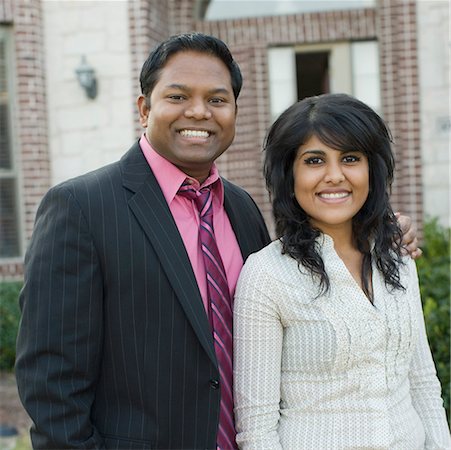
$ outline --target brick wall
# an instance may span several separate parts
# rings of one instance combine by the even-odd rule
[[[138,112],[135,103],[136,98],[140,93],[139,77],[141,70],[143,64],[151,50],[157,43],[167,38],[170,34],[170,12],[167,3],[159,0],[134,0],[129,2],[130,53],[131,51],[132,88],[133,96],[132,100],[135,113],[135,134],[137,138],[142,132],[142,128],[139,123],[138,118]]]
[[[15,75],[15,102],[13,106],[13,116],[15,148],[17,152],[15,159],[20,173],[18,187],[20,203],[20,221],[22,225],[22,239],[25,246],[31,234],[37,206],[50,184],[49,161],[47,133],[47,118],[43,37],[42,13],[40,0],[0,0],[0,24],[10,24],[13,33],[16,64],[14,69]],[[0,261],[0,279],[20,276],[22,268],[21,258]]]
[[[243,94],[239,102],[240,106],[237,137],[230,151],[236,155],[236,163],[241,156],[247,164],[236,164],[236,169],[231,168],[227,172],[228,177],[242,185],[252,194],[260,206],[268,224],[272,224],[271,209],[261,172],[262,162],[261,146],[267,129],[271,121],[269,110],[269,87],[267,73],[267,47],[279,45],[294,45],[345,40],[373,38],[375,34],[375,17],[373,9],[360,11],[349,11],[300,14],[289,16],[265,17],[213,22],[197,22],[196,29],[218,36],[229,44],[243,70],[244,80]],[[241,56],[244,52],[240,48],[250,48],[253,57]]]
[[[15,0],[2,0],[0,3],[0,22],[1,24],[5,24],[12,23],[14,19],[13,12],[13,1]]]
[[[421,157],[419,97],[419,89],[417,51],[417,29],[416,2],[404,0],[380,0],[378,5],[377,26],[380,50],[381,90],[383,113],[392,131],[395,143],[395,151],[397,168],[392,197],[392,201],[396,209],[411,216],[414,222],[418,224],[421,232],[422,212],[422,202]]]

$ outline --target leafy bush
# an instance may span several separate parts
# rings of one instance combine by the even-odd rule
[[[18,302],[19,291],[20,291],[22,284],[21,282],[2,282],[0,285],[0,370],[12,370],[14,366],[15,356],[15,346],[20,313]]]
[[[441,382],[444,402],[448,417],[450,410],[450,230],[439,225],[436,219],[427,221],[424,225],[424,243],[422,247],[423,255],[417,262],[421,293],[425,319],[429,342],[436,366],[438,376]]]

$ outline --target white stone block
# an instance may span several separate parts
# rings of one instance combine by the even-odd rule
[[[438,217],[441,223],[445,226],[450,226],[450,205],[449,184],[448,187],[444,186],[440,188],[427,186],[424,187],[423,196],[423,205],[425,216],[434,217]]]
[[[376,41],[369,41],[367,42],[356,42],[351,44],[352,64],[354,76],[370,75],[373,76],[379,73],[379,64],[378,45]]]
[[[366,74],[354,77],[354,96],[368,105],[374,109],[378,111],[380,110],[380,90],[379,77],[377,73],[371,74]]]
[[[83,107],[76,107],[66,110],[64,114],[59,114],[56,118],[60,132],[64,133],[68,131],[72,131],[88,129],[99,129],[97,128],[108,126],[107,113],[104,107],[94,102]]]
[[[79,155],[71,157],[67,156],[64,157],[60,156],[55,156],[52,160],[52,182],[54,185],[58,183],[81,174],[83,173],[83,163]]]
[[[435,186],[433,187],[439,186],[438,187],[449,184],[450,168],[451,167],[447,164],[428,163],[423,165],[423,180],[424,185],[430,187]]]
[[[88,31],[72,34],[64,38],[63,47],[63,51],[65,55],[72,55],[91,54],[104,51],[106,47],[106,38],[105,33],[101,30],[97,31]]]

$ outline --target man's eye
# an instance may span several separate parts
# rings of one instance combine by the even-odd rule
[[[224,103],[224,99],[220,98],[212,98],[208,101],[210,101],[210,103],[216,103],[214,104]]]
[[[180,95],[173,94],[175,95],[169,95],[168,98],[175,101],[180,101],[184,99],[184,96]]]

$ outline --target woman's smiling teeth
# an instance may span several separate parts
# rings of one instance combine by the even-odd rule
[[[191,130],[185,129],[180,131],[181,136],[186,137],[192,137],[205,138],[209,137],[210,133],[207,131],[195,130]]]
[[[348,192],[339,192],[325,193],[321,193],[321,192],[317,194],[319,197],[326,199],[337,199],[346,197],[350,195],[350,193]]]

